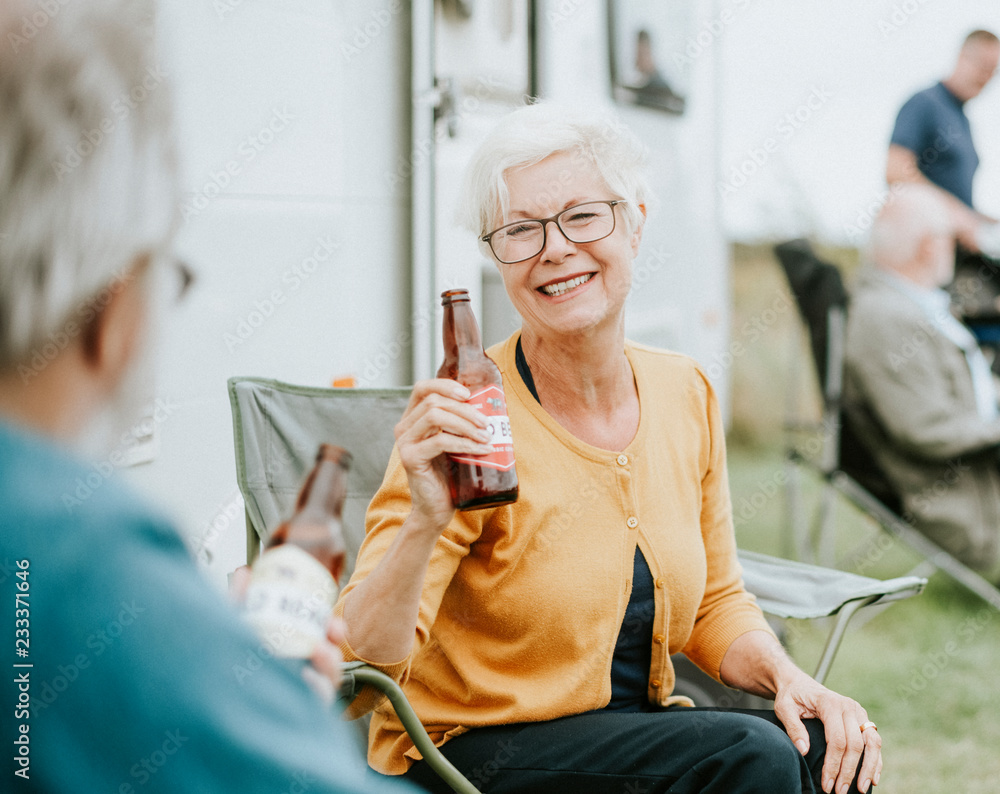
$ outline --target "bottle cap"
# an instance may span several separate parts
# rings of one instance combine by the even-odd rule
[[[352,455],[344,448],[327,443],[321,443],[316,456],[316,462],[318,463],[323,460],[329,460],[337,464],[346,470],[349,470],[352,462]]]
[[[454,289],[441,292],[441,299],[442,307],[454,302],[470,301],[469,295],[467,289]]]

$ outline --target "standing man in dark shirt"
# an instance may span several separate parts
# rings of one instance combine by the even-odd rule
[[[997,221],[976,211],[973,202],[973,180],[979,161],[973,140],[969,121],[964,111],[964,104],[979,95],[995,74],[1000,58],[1000,41],[995,34],[985,30],[975,30],[966,37],[951,75],[933,86],[917,93],[904,104],[897,117],[889,148],[886,177],[890,187],[907,182],[936,186],[951,211],[959,245],[957,265],[959,271],[971,267],[974,272],[982,262],[977,256],[983,247],[983,231]]]

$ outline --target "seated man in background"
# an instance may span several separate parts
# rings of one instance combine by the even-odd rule
[[[412,790],[372,779],[340,723],[292,666],[283,666],[198,573],[178,533],[111,478],[103,481],[88,498],[65,500],[96,472],[77,456],[85,446],[110,470],[114,455],[96,445],[102,433],[117,439],[133,419],[134,381],[147,352],[150,318],[171,272],[170,246],[178,219],[179,197],[167,88],[160,85],[122,119],[114,106],[154,68],[150,3],[133,0],[94,0],[66,5],[26,44],[8,46],[38,7],[28,0],[5,0],[0,7],[0,247],[0,630],[5,643],[0,729],[4,750],[3,790],[41,792],[171,792],[371,792]],[[332,641],[319,646],[312,667],[336,680],[339,653]],[[67,163],[67,151],[85,149],[87,153]]]
[[[958,559],[995,580],[1000,555],[1000,473],[997,466],[1000,431],[996,391],[989,366],[970,331],[949,313],[949,297],[941,288],[954,277],[955,224],[939,192],[928,186],[911,185],[901,188],[885,206],[873,225],[871,241],[872,265],[860,274],[848,314],[843,408],[854,432],[861,438],[901,498],[904,516],[926,535]]]

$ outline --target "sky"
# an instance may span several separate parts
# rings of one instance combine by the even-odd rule
[[[980,26],[1000,34],[1000,2],[996,0],[719,0],[715,19],[728,18],[715,40],[721,65],[720,115],[722,128],[717,190],[722,198],[723,218],[730,239],[752,241],[803,234],[838,244],[857,244],[863,237],[865,225],[885,197],[884,169],[887,145],[898,108],[911,94],[949,75],[964,35]],[[981,211],[1000,217],[1000,81],[998,77],[966,107],[981,162],[974,188],[976,205]]]

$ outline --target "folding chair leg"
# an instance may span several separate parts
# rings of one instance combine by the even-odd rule
[[[815,680],[821,684],[825,681],[844,636],[848,624],[858,610],[878,600],[880,596],[873,596],[846,603],[837,614],[834,626],[828,638],[814,676]]]
[[[385,693],[404,727],[425,761],[457,794],[480,794],[479,790],[468,781],[451,763],[432,742],[398,684],[382,672],[368,667],[359,667],[349,671],[360,685],[371,685]]]
[[[1000,591],[981,576],[962,564],[946,553],[935,547],[936,551],[926,551],[930,563],[995,608],[1000,611]],[[906,542],[916,549],[918,545],[917,538],[912,537]],[[916,533],[916,529],[910,531]]]
[[[888,533],[898,538],[917,553],[926,558],[929,563],[952,578],[995,608],[1000,610],[1000,591],[981,576],[948,554],[918,531],[903,521],[863,488],[844,474],[839,473],[832,478],[833,486],[872,516]]]
[[[785,504],[786,514],[786,530],[783,556],[789,559],[804,560],[807,530],[803,529],[805,524],[802,503],[802,480],[800,468],[792,459],[786,458],[784,463],[786,475]]]
[[[827,567],[834,567],[836,560],[836,508],[837,494],[834,488],[824,483],[819,522],[819,535],[816,546],[817,550],[816,556],[818,564]]]
[[[786,475],[786,497],[787,521],[790,528],[785,554],[787,558],[821,565],[825,567],[835,567],[836,555],[836,490],[824,483],[819,510],[812,523],[807,520],[804,508],[801,468],[795,458],[790,456],[785,459]]]
[[[799,512],[802,501],[800,489],[803,485],[799,475],[799,467],[785,457],[785,525],[784,542],[782,546],[782,556],[790,560],[797,560],[799,548]]]

